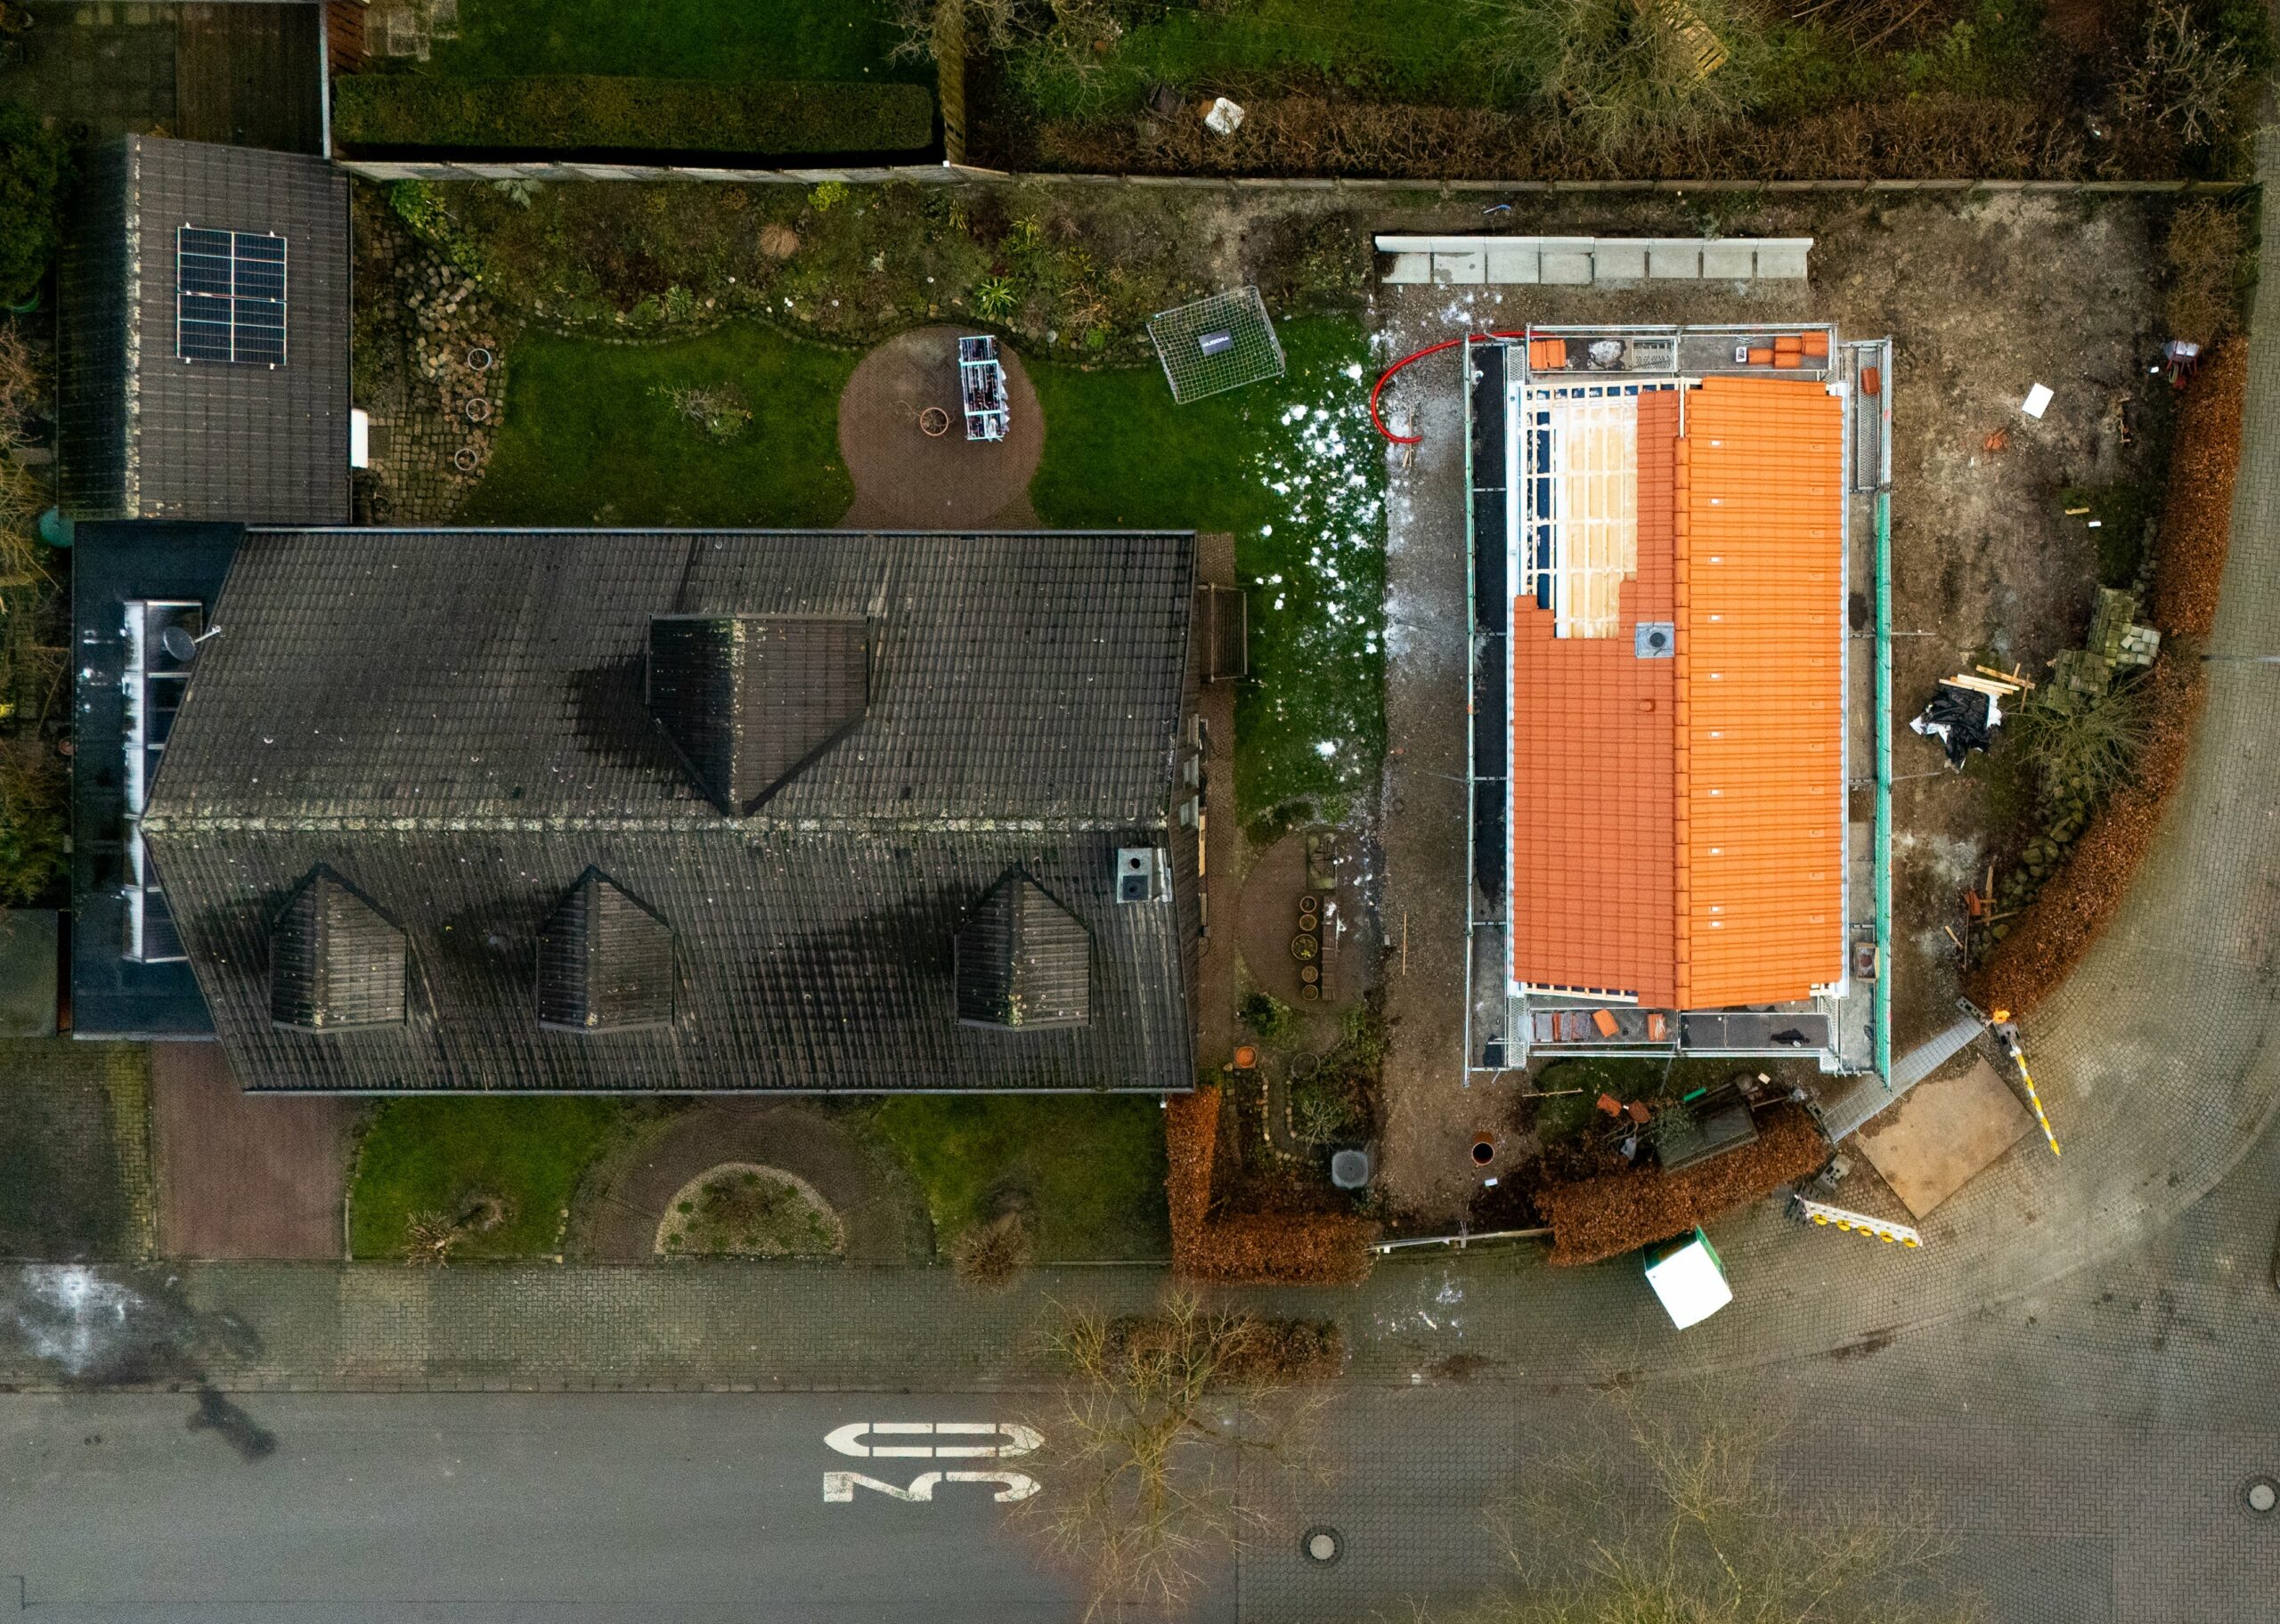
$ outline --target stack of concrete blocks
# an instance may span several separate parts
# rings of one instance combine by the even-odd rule
[[[1751,281],[1805,280],[1812,238],[1696,240],[1382,235],[1374,240],[1378,251],[1392,257],[1380,280],[1388,285],[1483,286],[1502,285],[1624,285],[1657,281]]]
[[[2051,661],[2052,677],[2044,688],[2045,703],[2068,712],[2085,703],[2092,703],[2107,693],[2119,671],[2151,665],[2158,652],[2161,634],[2152,627],[2134,622],[2138,605],[2134,593],[2124,589],[2100,588],[2086,646],[2064,651]]]

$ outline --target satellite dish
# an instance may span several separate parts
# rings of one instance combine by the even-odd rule
[[[185,629],[179,626],[168,626],[162,630],[159,637],[159,644],[162,650],[169,658],[178,662],[186,663],[193,659],[197,651],[197,640]]]

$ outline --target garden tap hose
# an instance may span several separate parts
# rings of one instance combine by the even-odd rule
[[[1381,373],[1369,396],[1369,411],[1373,426],[1382,437],[1394,444],[1411,445],[1421,443],[1422,434],[1396,434],[1387,426],[1380,414],[1378,402],[1380,393],[1394,375],[1414,361],[1475,339],[1525,339],[1526,331],[1495,331],[1481,334],[1471,334],[1439,342],[1413,352],[1393,363]]]

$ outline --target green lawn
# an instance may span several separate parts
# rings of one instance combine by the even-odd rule
[[[1236,768],[1237,808],[1245,820],[1299,800],[1331,816],[1373,781],[1384,746],[1381,628],[1384,573],[1381,443],[1368,421],[1367,341],[1356,321],[1330,316],[1284,322],[1279,331],[1290,364],[1283,378],[1177,407],[1160,368],[1083,370],[1056,363],[1029,363],[1048,426],[1043,461],[1031,489],[1034,505],[1046,524],[1082,527],[1163,526],[1234,532],[1239,571],[1250,589],[1252,678],[1238,696]]]
[[[733,80],[932,80],[932,63],[892,63],[887,60],[897,37],[885,22],[884,0],[675,0],[657,4],[612,4],[606,0],[460,0],[458,39],[436,42],[423,71],[468,77],[581,74]]]
[[[429,1211],[457,1218],[478,1198],[498,1198],[506,1206],[505,1219],[491,1232],[466,1236],[453,1252],[454,1257],[507,1257],[553,1254],[559,1244],[566,1212],[579,1176],[607,1143],[624,1108],[615,1100],[557,1097],[526,1098],[413,1098],[383,1103],[364,1138],[351,1197],[351,1245],[355,1258],[385,1260],[402,1256],[411,1216]]]
[[[757,323],[737,321],[703,337],[653,346],[619,346],[530,331],[510,351],[504,420],[489,469],[464,509],[469,521],[533,524],[647,524],[826,526],[836,523],[852,499],[852,487],[837,451],[837,400],[858,356],[792,339]],[[718,440],[660,391],[733,385],[753,416],[731,439]]]
[[[1129,111],[1141,106],[1150,85],[1161,81],[1190,93],[1243,95],[1308,89],[1332,91],[1374,100],[1477,106],[1496,101],[1501,87],[1478,48],[1485,20],[1478,9],[1459,0],[1250,0],[1240,7],[1155,7],[1147,20],[1132,22],[1101,69],[1085,81],[1040,63],[1018,77],[1033,105],[1047,116],[1091,111]]]
[[[1038,1252],[1041,1261],[1160,1257],[1168,1246],[1162,1111],[1155,1099],[1124,1096],[927,1096],[896,1098],[879,1107],[878,1124],[924,1190],[941,1246],[972,1223],[995,1215],[1001,1198],[1024,1201],[1036,1223]]]

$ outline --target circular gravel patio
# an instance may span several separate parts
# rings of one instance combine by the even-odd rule
[[[1000,342],[998,354],[1006,374],[1011,427],[1005,441],[970,443],[964,434],[957,360],[957,328],[938,324],[902,333],[874,348],[859,364],[840,397],[838,439],[843,459],[856,488],[855,500],[841,522],[842,528],[977,530],[1037,528],[1027,491],[1041,455],[1045,429],[1037,397],[1018,356]],[[931,406],[949,414],[948,433],[929,437],[920,426],[921,414]]]

